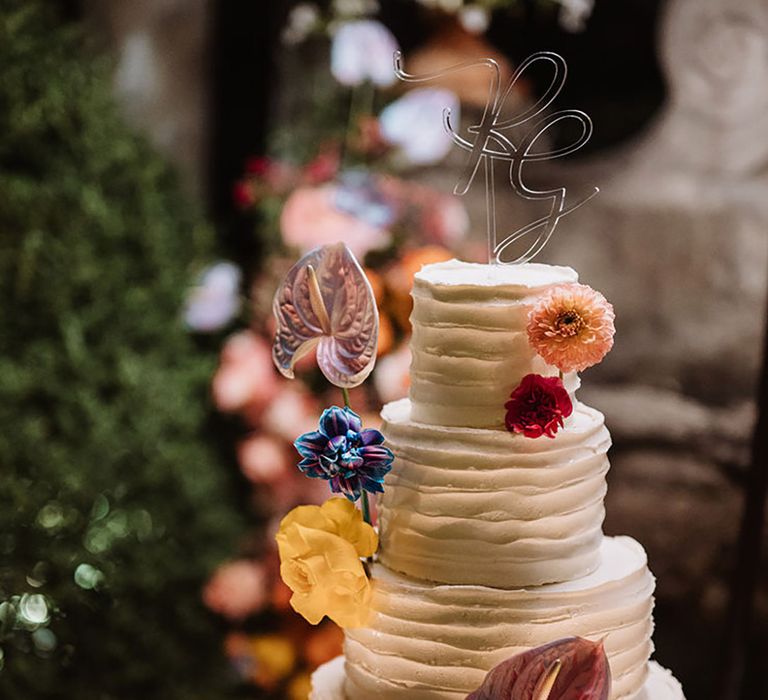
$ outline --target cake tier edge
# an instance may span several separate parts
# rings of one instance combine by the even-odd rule
[[[348,700],[344,690],[345,678],[345,665],[343,656],[339,656],[319,667],[312,675],[312,689],[309,700]],[[648,672],[645,684],[641,690],[633,700],[685,700],[682,687],[672,673],[652,660],[648,665]],[[464,696],[455,696],[464,700]]]

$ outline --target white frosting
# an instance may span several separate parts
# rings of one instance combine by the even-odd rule
[[[311,690],[309,700],[346,700],[344,692],[345,665],[343,656],[339,656],[322,665],[315,670],[311,677]]]
[[[458,700],[479,686],[490,668],[520,652],[570,635],[604,640],[613,676],[612,700],[636,698],[646,680],[647,662],[652,651],[651,633],[654,581],[648,569],[644,549],[631,538],[605,538],[601,549],[602,565],[591,575],[571,582],[511,591],[479,586],[434,585],[400,576],[378,564],[374,569],[373,613],[368,627],[346,631],[346,692],[349,700],[385,699],[431,700],[435,699]]]
[[[652,660],[649,664],[649,672],[648,679],[642,691],[636,700],[685,700],[683,690],[680,684],[671,673]]]
[[[309,700],[348,700],[344,691],[345,669],[343,656],[339,656],[318,668],[312,676],[312,689]],[[649,663],[647,680],[636,700],[685,700],[681,686],[671,673],[653,661]]]
[[[504,404],[525,375],[535,373],[547,376],[557,375],[557,370],[544,362],[529,345],[525,328],[529,311],[536,298],[553,285],[578,281],[578,275],[570,268],[530,263],[523,265],[483,265],[453,260],[425,266],[415,277],[413,292],[414,306],[411,318],[413,330],[410,398],[413,403],[413,420],[428,424],[469,427],[502,427],[504,422]],[[579,386],[578,376],[574,373],[565,377],[566,386],[572,394]]]
[[[380,561],[392,569],[416,578],[447,583],[474,584],[510,588],[562,581],[587,575],[597,567],[601,540],[610,438],[599,412],[580,404],[556,438],[530,439],[501,430],[433,426],[412,422],[408,398],[385,405],[383,431],[396,456],[392,472],[386,476],[384,493],[380,501]]]

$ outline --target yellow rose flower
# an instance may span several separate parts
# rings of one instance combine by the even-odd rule
[[[281,563],[280,571],[284,582],[293,592],[290,603],[293,609],[315,625],[326,615],[342,628],[364,626],[368,619],[372,589],[360,558],[373,555],[378,545],[378,536],[372,527],[363,521],[360,511],[345,498],[332,498],[321,506],[300,506],[294,509],[282,520],[276,537]]]

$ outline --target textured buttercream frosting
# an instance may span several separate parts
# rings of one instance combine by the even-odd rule
[[[584,576],[598,567],[601,540],[610,438],[600,412],[577,403],[572,417],[555,438],[530,439],[502,430],[435,426],[412,421],[411,401],[406,399],[388,404],[383,411],[383,430],[396,456],[392,472],[387,476],[380,504],[380,561],[394,570],[416,578],[440,582],[488,585],[501,589],[563,581]]]
[[[410,395],[414,420],[426,424],[469,427],[504,427],[504,404],[525,375],[533,373],[549,376],[558,374],[556,368],[546,364],[530,347],[525,329],[528,313],[538,298],[552,286],[577,281],[578,277],[572,268],[530,263],[523,265],[484,265],[454,260],[425,266],[415,277],[413,292],[414,307],[411,317],[413,332],[411,343],[412,358]],[[565,385],[572,394],[578,387],[578,376],[574,373],[565,376]]]
[[[612,700],[637,698],[646,680],[647,663],[652,651],[652,616],[654,584],[643,548],[629,537],[603,538],[600,567],[588,576],[566,583],[514,590],[475,586],[429,584],[398,575],[379,564],[374,569],[373,615],[366,628],[347,630],[345,643],[346,669],[346,692],[349,700],[385,699],[432,700],[462,700],[481,684],[488,670],[519,652],[571,635],[604,640],[613,678]]]
[[[383,429],[396,458],[379,506],[381,552],[372,572],[374,592],[369,626],[346,631],[345,655],[322,667],[314,674],[311,700],[465,700],[494,665],[522,651],[573,635],[604,640],[613,678],[611,700],[685,700],[679,684],[667,671],[650,661],[654,583],[643,548],[631,538],[603,538],[602,530],[610,438],[600,413],[574,400],[579,376],[567,374],[563,380],[574,401],[574,412],[554,438],[527,439],[504,430],[504,404],[525,374],[557,375],[529,346],[525,328],[530,307],[553,285],[578,281],[571,268],[532,264],[515,266],[479,265],[452,261],[424,267],[415,277],[410,398],[385,406]]]

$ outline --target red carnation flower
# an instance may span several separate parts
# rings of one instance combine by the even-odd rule
[[[573,408],[572,402],[568,393],[559,377],[546,377],[536,374],[528,374],[522,380],[520,384],[512,393],[510,399],[504,406],[507,410],[505,421],[507,429],[511,432],[520,433],[529,438],[537,438],[543,435],[553,438],[567,417],[571,415]]]

